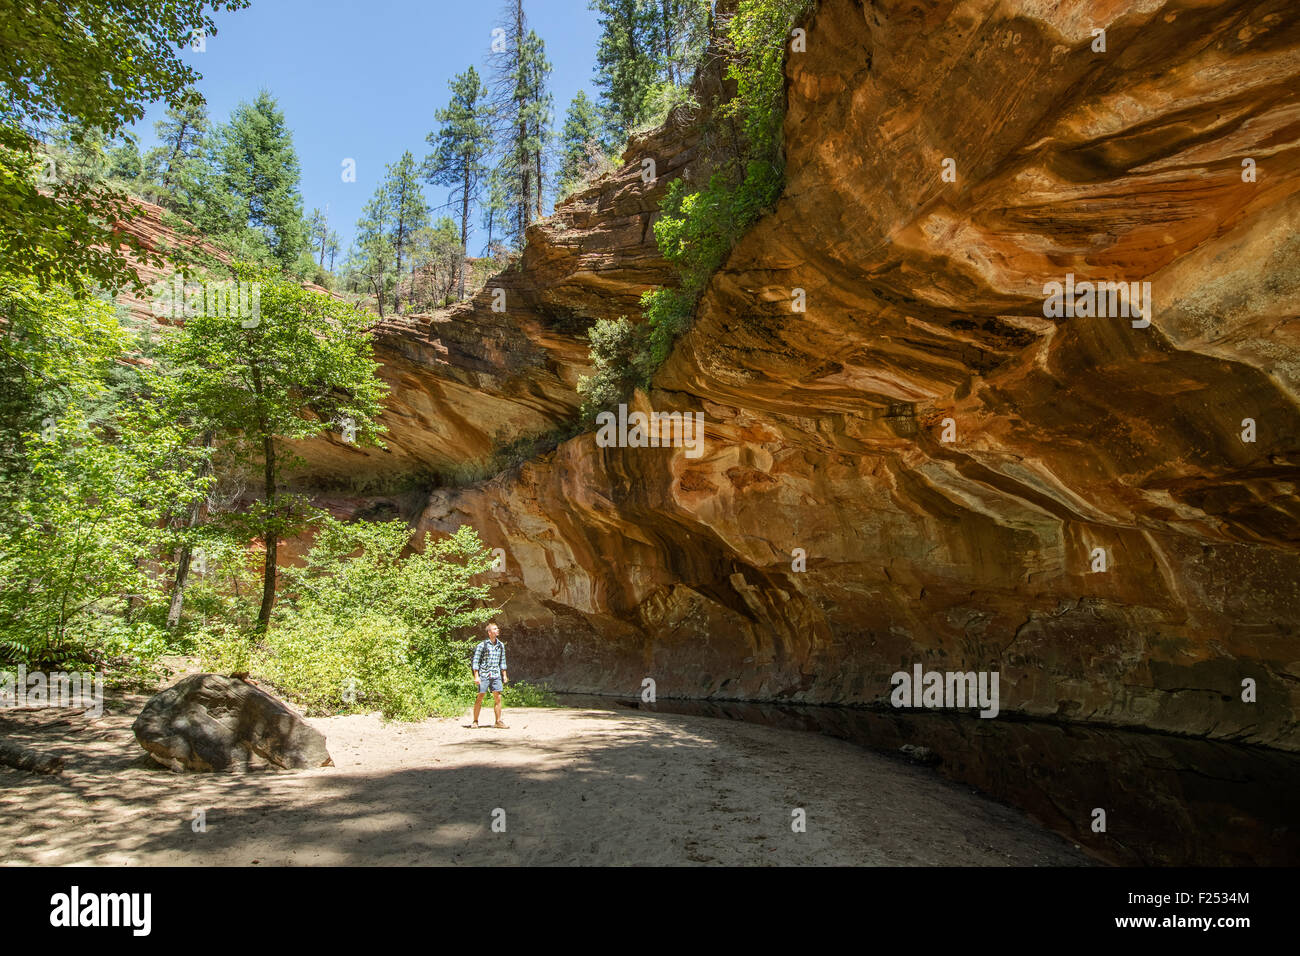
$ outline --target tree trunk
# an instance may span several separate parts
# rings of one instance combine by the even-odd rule
[[[527,103],[525,90],[517,87],[516,96],[516,108],[518,112],[514,150],[515,161],[518,165],[520,192],[517,198],[516,215],[518,219],[519,240],[522,247],[526,229],[531,220],[531,186],[530,155],[527,147],[528,131],[525,110]]]
[[[262,601],[258,616],[257,629],[259,633],[265,633],[269,626],[269,622],[275,599],[278,543],[278,533],[271,529],[264,533],[265,551],[264,577]],[[268,509],[268,518],[274,517],[275,495],[275,474],[273,440],[270,435],[265,435],[263,440],[265,463],[264,475],[265,493]]]
[[[462,244],[458,267],[459,275],[458,301],[463,301],[465,297],[466,286],[465,275],[465,267],[468,251],[467,241],[468,231],[470,180],[470,171],[468,165],[466,167],[463,188],[461,229]]]
[[[525,152],[523,157],[521,177],[521,190],[518,209],[519,223],[519,240],[522,247],[526,230],[531,221],[531,172],[529,168],[529,158]]]
[[[402,251],[404,238],[402,225],[399,219],[397,230],[395,283],[394,292],[394,315],[400,314],[400,290],[402,278]]]
[[[191,560],[191,549],[188,542],[181,546],[177,555],[177,566],[167,621],[167,628],[174,628],[179,624],[183,606],[183,596],[189,573]],[[204,502],[202,498],[192,505],[187,520],[187,528],[192,529],[197,525]],[[204,448],[210,448],[214,439],[214,433],[210,431],[203,433],[202,444]],[[210,463],[205,460],[200,470],[199,477],[204,479],[210,472]]]
[[[542,151],[539,147],[535,154],[536,186],[536,193],[537,197],[536,208],[536,215],[539,220],[544,216],[543,177],[543,158]],[[538,134],[538,141],[541,142],[541,126],[539,121]]]
[[[174,168],[176,158],[180,151],[183,143],[184,137],[188,127],[186,123],[182,121],[177,140],[172,152],[168,160],[167,170],[163,177],[162,185],[165,190],[171,190],[171,178]]]
[[[174,628],[179,624],[182,612],[184,589],[189,573],[191,558],[191,546],[187,543],[181,546],[177,553],[177,567],[166,624],[169,629]]]
[[[275,528],[276,493],[274,440],[263,410],[259,415],[259,426],[262,434],[264,461],[264,491],[267,525],[263,533],[265,548],[265,557],[262,601],[258,616],[257,631],[263,634],[267,631],[275,599],[278,539],[278,532]],[[255,364],[251,369],[251,375],[258,402],[262,402],[262,391],[261,376],[258,368]]]

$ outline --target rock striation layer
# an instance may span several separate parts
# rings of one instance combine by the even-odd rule
[[[575,691],[636,693],[650,676],[660,695],[883,704],[895,670],[999,671],[1002,712],[1104,722],[1300,748],[1300,502],[1300,321],[1300,20],[1286,0],[1100,2],[824,0],[807,24],[807,51],[788,56],[787,185],[775,208],[738,244],[707,290],[693,324],[636,408],[704,412],[707,448],[695,459],[680,448],[600,448],[590,433],[476,486],[435,488],[411,518],[420,530],[451,531],[466,522],[509,557],[500,590],[517,674]],[[551,429],[577,407],[573,385],[586,366],[581,329],[595,317],[636,313],[637,294],[670,278],[648,228],[662,187],[692,160],[688,134],[671,130],[629,151],[628,163],[533,229],[520,267],[500,277],[510,307],[498,315],[484,297],[448,315],[385,326],[382,342],[395,390],[394,467],[478,460],[514,437]],[[1149,325],[1116,315],[1046,315],[1045,287],[1069,281],[1151,283]],[[659,180],[640,182],[638,153],[658,155]]]

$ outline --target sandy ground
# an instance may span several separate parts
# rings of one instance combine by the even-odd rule
[[[312,771],[177,775],[152,765],[129,730],[143,697],[130,712],[93,719],[65,710],[0,711],[0,733],[21,744],[68,756],[64,774],[49,778],[0,767],[0,864],[330,865],[469,864],[1088,865],[1083,853],[1007,808],[941,778],[930,769],[887,758],[830,737],[723,720],[611,709],[514,709],[505,713],[509,729],[468,729],[469,718],[383,725],[377,715],[312,719],[326,736],[336,766]],[[792,832],[793,809],[806,811],[806,833]],[[194,832],[195,811],[206,814],[206,832]],[[504,811],[504,833],[493,830],[494,811]]]

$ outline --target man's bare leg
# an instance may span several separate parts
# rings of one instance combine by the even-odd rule
[[[501,703],[501,692],[497,691],[493,691],[494,701],[494,710],[496,723],[501,723],[502,704]]]
[[[485,694],[481,692],[477,696],[474,706],[473,717],[473,722],[477,723],[479,718],[482,702]],[[498,712],[499,710],[499,703],[498,705]]]

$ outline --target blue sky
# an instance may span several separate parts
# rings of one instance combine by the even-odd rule
[[[204,75],[200,83],[212,120],[224,122],[240,100],[252,100],[263,86],[276,97],[292,131],[302,170],[304,213],[329,205],[331,227],[338,232],[344,255],[354,232],[355,222],[384,174],[384,167],[410,149],[418,162],[431,150],[424,137],[437,126],[433,112],[447,104],[449,79],[472,64],[483,74],[492,36],[503,9],[500,0],[253,0],[250,8],[216,14],[218,34],[207,39],[205,52],[184,51],[183,59]],[[599,27],[585,0],[524,0],[530,27],[543,38],[553,69],[550,79],[557,131],[571,98],[582,88],[595,98],[591,77]],[[136,127],[143,150],[156,144],[153,126],[164,110],[156,104]],[[356,183],[341,182],[343,159],[356,159]],[[434,207],[446,201],[445,189],[426,185],[426,194]],[[485,236],[471,237],[470,249],[475,253]]]

